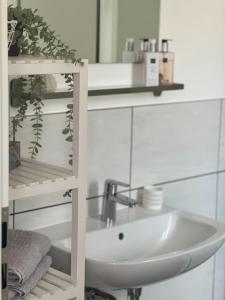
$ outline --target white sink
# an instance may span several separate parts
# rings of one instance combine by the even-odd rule
[[[99,288],[119,289],[141,287],[177,276],[194,268],[206,261],[219,249],[225,240],[225,225],[210,219],[191,214],[169,209],[165,209],[160,213],[148,213],[142,218],[133,222],[93,231],[87,233],[86,240],[86,285]],[[141,211],[139,207],[134,209]]]

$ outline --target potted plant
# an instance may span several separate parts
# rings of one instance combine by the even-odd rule
[[[27,8],[8,6],[8,21],[16,20],[17,24],[9,55],[19,55],[42,56],[48,58],[63,59],[72,61],[74,63],[81,63],[81,60],[76,57],[77,51],[69,48],[69,46],[62,42],[55,32],[51,29],[41,16],[38,15],[38,9],[34,10]],[[15,79],[11,83],[11,96],[16,95],[18,102],[18,110],[14,120],[14,124],[15,130],[22,126],[29,104],[33,106],[34,113],[34,117],[31,119],[33,131],[33,138],[30,143],[29,150],[32,158],[35,158],[41,147],[41,135],[43,127],[42,110],[44,104],[42,100],[42,95],[45,88],[45,83],[44,76],[35,75]],[[70,129],[70,123],[73,117],[72,113],[73,109],[69,104],[66,122],[66,128],[62,131],[66,136],[66,140],[70,142],[72,139],[72,126]],[[73,78],[72,74],[62,74],[69,88],[73,88]],[[70,163],[72,163],[72,159],[70,156]]]

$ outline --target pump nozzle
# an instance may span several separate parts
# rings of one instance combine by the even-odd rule
[[[149,43],[150,41],[150,52],[157,52],[157,40],[155,39],[150,39]]]
[[[143,52],[147,52],[149,47],[149,39],[147,38],[143,38],[139,40],[141,41],[140,51],[141,50]]]
[[[162,52],[169,52],[169,42],[172,42],[174,40],[170,39],[162,39]]]

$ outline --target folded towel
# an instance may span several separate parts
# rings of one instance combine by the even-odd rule
[[[34,272],[41,261],[46,255],[50,249],[51,245],[50,240],[46,237],[38,233],[29,231],[15,230],[9,230],[8,240],[9,250],[9,259],[8,278],[9,286],[14,286],[21,285],[27,281],[33,272]]]
[[[30,277],[24,284],[16,286],[10,287],[9,288],[9,299],[19,299],[24,297],[28,295],[36,286],[41,279],[42,279],[49,269],[49,268],[51,265],[52,261],[51,257],[47,256],[42,259],[42,260]]]

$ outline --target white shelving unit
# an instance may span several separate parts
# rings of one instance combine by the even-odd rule
[[[40,281],[38,285],[26,298],[26,300],[75,300],[84,300],[85,243],[86,207],[86,134],[87,112],[88,79],[87,72],[87,61],[84,60],[82,65],[75,65],[69,61],[45,59],[38,57],[21,57],[8,60],[7,39],[7,0],[0,1],[0,150],[0,204],[2,212],[0,216],[1,222],[7,222],[9,202],[12,200],[18,201],[23,198],[44,194],[67,190],[69,189],[73,190],[72,203],[72,229],[73,227],[71,261],[71,276],[62,273],[51,268],[44,278]],[[9,142],[8,135],[8,120],[9,112],[8,89],[8,76],[13,76],[41,74],[58,74],[73,73],[75,89],[73,105],[74,109],[74,129],[73,152],[73,168],[72,170],[27,159],[23,159],[20,167],[14,170],[9,175],[8,164],[8,146]],[[0,258],[2,266],[7,264],[7,248],[1,250]],[[7,288],[2,289],[1,300],[7,300],[8,297]],[[2,273],[0,271],[0,280],[1,288],[3,288]]]

